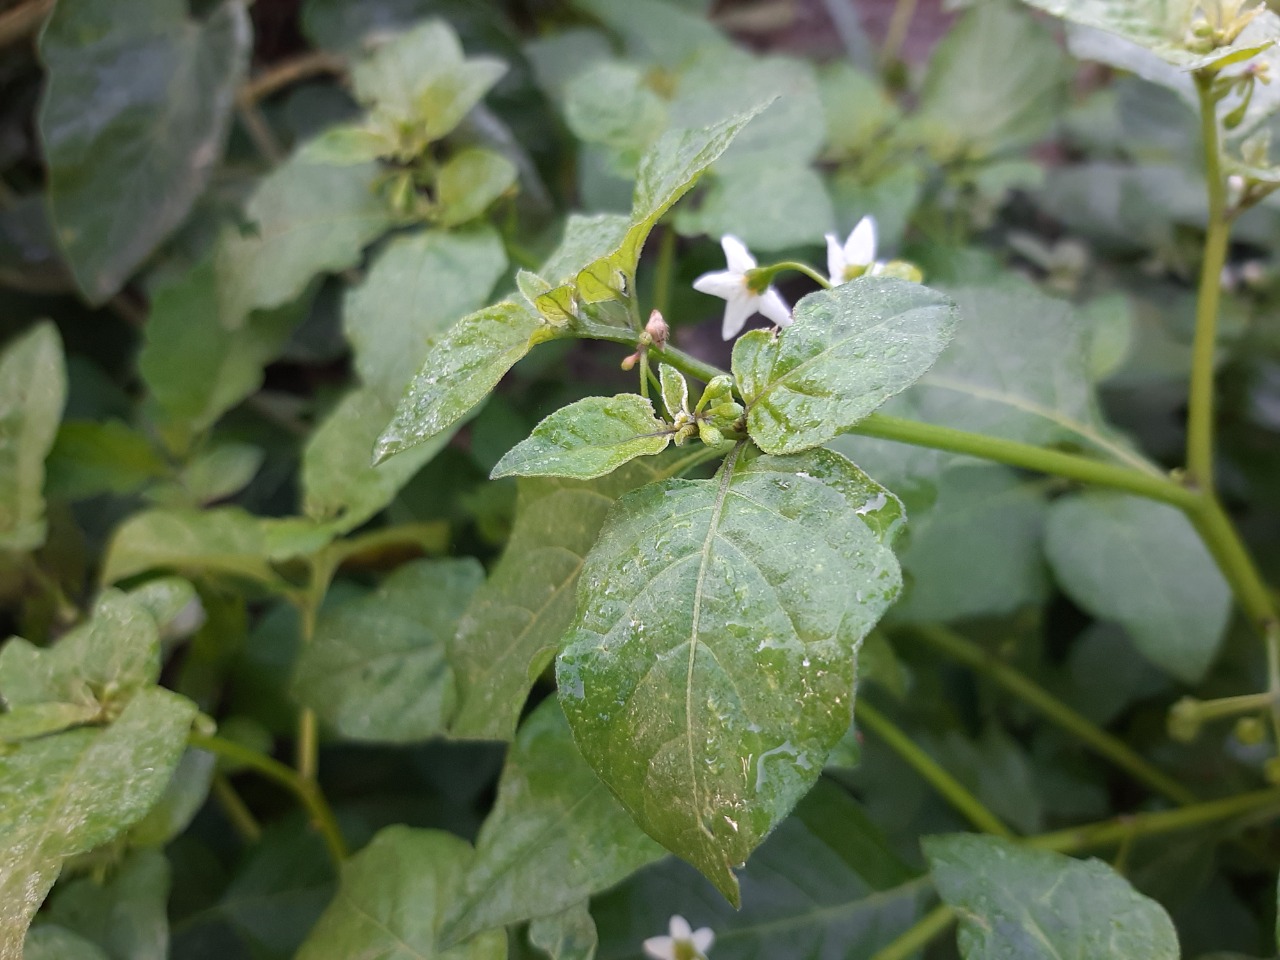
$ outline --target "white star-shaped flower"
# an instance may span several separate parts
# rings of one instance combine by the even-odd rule
[[[669,922],[669,936],[659,936],[646,939],[643,944],[644,952],[654,960],[705,960],[706,951],[713,945],[715,937],[712,929],[704,927],[694,931],[681,915],[673,915]]]
[[[757,267],[757,262],[745,245],[736,237],[726,235],[721,238],[721,245],[726,257],[727,270],[704,273],[693,282],[695,290],[727,300],[722,327],[722,337],[728,341],[740,331],[749,317],[758,312],[782,328],[792,322],[790,308],[772,285],[763,290],[754,290],[748,282],[747,273]]]
[[[884,264],[876,261],[877,229],[874,218],[868,215],[861,219],[842,246],[835,234],[826,234],[829,281],[833,285],[838,285],[864,275],[876,275],[883,270]]]

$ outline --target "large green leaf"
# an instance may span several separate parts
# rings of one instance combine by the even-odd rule
[[[671,453],[626,464],[608,476],[591,481],[559,479],[524,479],[519,482],[515,523],[501,559],[476,593],[459,626],[449,657],[458,677],[459,709],[451,731],[455,736],[511,740],[527,694],[537,676],[551,662],[574,615],[576,589],[583,562],[615,500],[636,487],[670,475],[680,461]]]
[[[459,619],[483,577],[483,570],[473,558],[453,560],[420,560],[401,567],[374,592],[326,609],[318,620],[313,642],[303,648],[297,662],[292,684],[293,696],[341,734],[349,739],[395,742],[423,740],[443,732],[455,704],[454,678],[446,654]]]
[[[960,912],[959,948],[965,960],[999,960],[1016,957],[1022,960],[1059,960],[1064,957],[1087,957],[1091,960],[1175,960],[1180,955],[1174,926],[1160,904],[1138,893],[1109,866],[1095,859],[1080,861],[1057,853],[1036,850],[999,838],[966,834],[926,837],[923,842],[935,885],[945,901]]]
[[[643,939],[665,933],[671,914],[686,916],[693,927],[710,926],[717,937],[709,955],[717,960],[755,960],[766,957],[785,957],[789,960],[840,960],[869,957],[916,922],[928,895],[927,884],[913,876],[863,809],[832,783],[821,780],[754,855],[741,874],[742,908],[736,911],[718,897],[708,883],[680,862],[669,860],[645,869],[624,885],[594,901],[593,912],[600,931],[600,960],[641,960]]]
[[[42,924],[29,931],[22,951],[13,955],[15,960],[110,960],[107,955],[90,941],[64,928],[50,924]]]
[[[436,933],[454,902],[473,855],[468,843],[444,832],[395,826],[384,829],[362,851],[344,863],[338,893],[298,952],[297,960],[349,960],[356,957],[375,957],[398,960],[506,960],[506,933],[502,930],[484,933],[448,950],[440,948]]]
[[[85,877],[58,889],[51,899],[47,912],[49,921],[76,933],[99,946],[111,960],[167,960],[169,943],[167,908],[170,889],[170,868],[165,856],[158,850],[133,851],[106,882],[94,877]]]
[[[184,0],[140,0],[125,17],[111,0],[58,5],[41,36],[40,50],[48,72],[38,123],[49,172],[48,198],[60,245],[82,293],[95,304],[111,297],[155,249],[184,220],[221,157],[237,89],[247,69],[252,27],[240,0],[224,1],[203,24],[190,20]]]
[[[147,688],[133,697],[116,721],[104,730],[79,729],[23,742],[0,754],[0,808],[6,812],[0,831],[0,956],[18,959],[28,923],[58,875],[63,859],[103,844],[141,818],[160,796],[184,749],[189,727],[196,714],[195,705],[185,698],[159,688]]]
[[[54,443],[65,400],[67,382],[61,342],[56,328],[49,322],[42,322],[7,345],[0,355],[0,550],[27,551],[43,545],[46,534],[43,491],[45,473],[45,459]]]
[[[667,126],[667,108],[661,97],[647,84],[645,72],[638,66],[615,61],[603,61],[588,67],[568,81],[564,90],[564,115],[570,130],[581,140],[602,145],[621,152],[623,156],[644,150]]]
[[[656,416],[652,403],[646,398],[633,394],[621,394],[611,398],[590,397],[561,408],[540,422],[529,437],[505,454],[492,471],[491,478],[510,476],[549,476],[591,479],[607,474],[634,458],[661,453],[670,442],[675,430]]]
[[[363,283],[347,294],[343,310],[343,328],[354,349],[356,369],[364,385],[392,406],[399,401],[410,381],[422,366],[431,342],[462,316],[487,304],[491,289],[507,267],[507,258],[500,238],[494,230],[486,227],[464,232],[423,231],[394,237],[379,253]]]
[[[545,953],[553,960],[594,960],[598,946],[598,933],[587,903],[582,902],[550,915],[536,918],[530,922],[528,932],[529,943]]]
[[[1054,573],[1070,597],[1095,616],[1122,624],[1142,653],[1154,663],[1190,684],[1201,679],[1219,649],[1230,614],[1231,592],[1216,563],[1184,514],[1171,506],[1120,494],[1099,492],[1060,498],[1050,507],[1045,544]]]
[[[747,408],[747,428],[753,440],[768,453],[793,453],[819,446],[855,424],[890,397],[907,388],[929,368],[950,340],[958,314],[949,298],[920,285],[894,279],[863,278],[806,296],[794,309],[794,322],[777,336],[763,329],[740,337],[733,350],[733,370]]]
[[[622,880],[641,867],[665,855],[665,851],[645,835],[578,752],[556,698],[549,698],[523,723],[512,746],[499,784],[497,800],[477,840],[475,857],[446,928],[448,937],[462,939],[479,931],[558,912]]]
[[[901,573],[885,538],[901,519],[899,502],[840,456],[822,449],[796,457],[761,457],[745,463],[735,451],[714,480],[670,480],[646,486],[617,502],[585,564],[579,586],[577,615],[558,660],[557,676],[562,704],[582,753],[646,832],[700,869],[734,903],[739,897],[733,872],[816,780],[828,752],[849,727],[857,645],[899,592]]]
[[[364,247],[392,225],[391,212],[375,193],[373,185],[379,169],[373,164],[336,166],[320,162],[303,148],[263,180],[244,209],[245,226],[225,228],[214,255],[220,323],[231,331],[241,326],[253,310],[279,307],[296,299],[316,275],[355,266]]]
[[[812,245],[815,238],[834,229],[835,217],[832,202],[822,177],[806,163],[779,160],[763,152],[718,170],[697,211],[680,211],[676,222],[680,231],[685,234],[734,235],[755,251],[774,251]]]

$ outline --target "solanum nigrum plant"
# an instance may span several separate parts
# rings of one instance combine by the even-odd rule
[[[574,0],[559,4],[376,0],[188,4],[23,1],[0,13],[0,239],[0,614],[11,637],[0,650],[0,960],[194,957],[691,958],[777,957],[1154,958],[1271,955],[1280,857],[1280,620],[1277,616],[1280,337],[1273,70],[1280,16],[1239,0],[978,0],[951,22],[902,0],[877,48],[861,30],[857,5],[827,4],[841,56],[800,56],[761,10],[689,0]],[[938,42],[925,56],[903,41],[909,25]]]

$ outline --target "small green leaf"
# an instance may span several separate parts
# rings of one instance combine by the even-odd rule
[[[168,476],[169,466],[145,436],[118,420],[101,421],[67,421],[60,426],[46,465],[48,473],[46,491],[50,496],[71,499],[81,499],[106,493],[123,494],[136,492],[151,482]]]
[[[0,357],[0,550],[27,551],[43,545],[46,535],[43,495],[46,457],[54,444],[65,401],[67,382],[61,342],[54,324],[45,321],[8,343]]]
[[[482,216],[491,204],[510,189],[516,183],[518,172],[513,162],[495,151],[479,148],[470,148],[453,155],[440,170],[437,183],[437,199],[441,209],[438,215],[439,224],[446,227],[457,226]]]
[[[1046,551],[1056,577],[1073,600],[1096,616],[1121,624],[1147,659],[1189,684],[1200,680],[1217,654],[1230,616],[1231,592],[1214,560],[1184,514],[1173,507],[1136,497],[1101,492],[1060,498],[1050,507],[1046,535]]]
[[[111,583],[152,569],[171,569],[197,573],[207,571],[229,574],[274,584],[277,579],[268,559],[271,552],[265,522],[239,508],[225,507],[209,510],[159,509],[134,513],[117,529],[108,546],[102,572],[103,583]]]
[[[529,437],[503,456],[491,473],[491,478],[510,476],[548,476],[591,479],[608,474],[630,460],[659,453],[670,444],[672,431],[669,425],[658,419],[649,400],[634,394],[622,394],[611,398],[589,397],[561,408],[540,422]]]
[[[760,329],[740,337],[733,350],[733,369],[748,410],[747,426],[752,439],[768,453],[793,453],[820,445],[858,422],[888,398],[904,390],[928,369],[949,341],[957,320],[955,305],[947,297],[918,284],[883,278],[863,278],[806,296],[795,308],[794,322],[777,336]]]
[[[133,851],[105,883],[93,877],[79,879],[58,890],[51,899],[46,914],[50,921],[85,938],[100,947],[111,960],[167,960],[169,952],[169,930],[167,907],[170,889],[170,871],[168,862],[160,851]]]
[[[641,867],[664,856],[666,852],[643,833],[578,752],[565,719],[554,697],[548,699],[523,723],[510,750],[499,784],[497,800],[477,839],[475,857],[445,930],[448,939],[463,939],[477,932],[561,911],[618,882]]]
[[[1015,956],[1022,960],[1058,960],[1063,957],[1087,957],[1091,960],[1176,960],[1179,956],[1177,937],[1171,920],[1159,904],[1137,892],[1107,864],[1095,859],[1081,861],[1056,853],[1034,849],[995,837],[967,834],[927,837],[922,841],[936,887],[945,901],[960,912],[959,949],[965,960],[996,960]]]
[[[309,142],[308,155],[315,162],[337,166],[366,164],[393,155],[398,145],[388,130],[377,129],[376,125],[340,124],[325,129]]]
[[[659,363],[659,380],[663,402],[668,416],[674,421],[676,417],[682,413],[688,415],[690,410],[689,389],[687,381],[683,374],[667,363]]]
[[[442,733],[455,705],[454,675],[445,655],[459,619],[483,577],[483,570],[473,558],[454,560],[421,560],[402,566],[374,592],[325,609],[317,622],[314,641],[300,651],[291,685],[294,697],[347,739],[410,743]]]
[[[558,335],[539,315],[519,304],[505,300],[462,318],[433,342],[422,365],[374,448],[376,463],[430,440],[456,424],[488,395],[504,374],[536,344]]]
[[[571,79],[564,89],[564,115],[570,130],[581,140],[623,151],[642,151],[661,134],[667,123],[666,107],[662,99],[646,84],[644,71],[634,65],[613,61],[606,61],[592,65]]]
[[[444,832],[393,826],[379,832],[367,847],[344,863],[339,891],[296,955],[299,960],[350,960],[355,957],[413,958],[423,960],[506,960],[506,931],[485,932],[451,949],[440,949],[436,931],[454,902],[473,855],[468,843]]]
[[[476,594],[461,622],[449,655],[458,680],[459,710],[451,732],[458,737],[511,740],[529,689],[558,651],[562,636],[572,621],[579,573],[613,502],[637,486],[668,476],[682,461],[669,453],[628,463],[609,475],[590,481],[544,478],[519,480],[515,523],[501,559]]]
[[[82,294],[94,305],[106,301],[186,217],[221,158],[238,87],[248,66],[253,34],[243,4],[230,0],[215,8],[203,24],[190,20],[183,0],[143,0],[124,18],[110,0],[94,0],[57,7],[41,35],[40,48],[48,79],[38,115],[49,171],[49,202],[59,242]]]
[[[668,480],[643,487],[617,502],[583,568],[575,620],[556,665],[561,701],[583,755],[647,833],[701,870],[736,905],[739,891],[732,867],[741,863],[813,784],[829,751],[850,726],[857,645],[896,596],[901,584],[896,558],[877,531],[893,528],[887,517],[901,518],[897,499],[830,450],[793,457],[762,457],[743,464],[735,451],[714,480]]]
[[[584,901],[551,915],[537,918],[530,923],[528,934],[530,944],[549,956],[553,960],[594,960],[598,946],[598,933],[588,903]]]
[[[179,505],[203,505],[232,496],[249,484],[263,463],[265,452],[262,448],[244,443],[219,443],[203,451],[188,463],[174,487],[151,492],[150,496],[155,502]]]

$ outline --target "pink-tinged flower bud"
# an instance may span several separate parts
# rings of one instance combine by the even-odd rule
[[[645,328],[645,331],[651,339],[654,346],[661,350],[665,345],[669,336],[669,327],[659,310],[654,309],[651,313]]]

